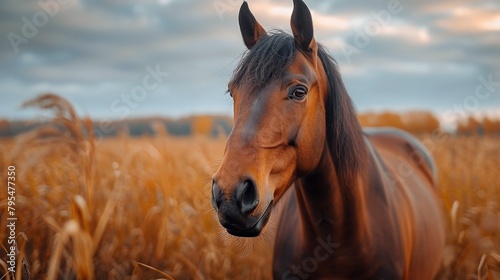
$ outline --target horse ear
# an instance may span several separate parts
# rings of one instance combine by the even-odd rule
[[[308,52],[312,52],[316,47],[316,43],[313,37],[313,26],[312,19],[310,11],[305,3],[301,0],[293,0],[294,7],[291,19],[291,26],[292,30],[297,46],[304,51]]]
[[[246,1],[244,1],[240,9],[238,18],[239,22],[240,30],[245,44],[248,49],[251,49],[257,42],[261,37],[267,36],[267,34],[263,27],[258,23],[253,15],[250,10]]]

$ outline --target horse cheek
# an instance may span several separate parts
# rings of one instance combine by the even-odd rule
[[[325,139],[324,134],[319,131],[324,125],[324,121],[319,120],[321,121],[313,122],[313,124],[304,126],[299,132],[298,138],[297,153],[297,173],[302,176],[306,175],[310,173],[316,168],[320,161],[325,145]]]

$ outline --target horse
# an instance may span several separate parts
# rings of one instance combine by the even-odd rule
[[[268,32],[258,23],[245,2],[241,5],[238,18],[240,30],[247,50],[236,68],[228,85],[228,92],[233,99],[234,119],[233,129],[228,137],[220,165],[212,179],[211,200],[219,222],[229,234],[243,238],[256,237],[263,231],[271,215],[279,215],[274,244],[272,271],[274,279],[433,279],[439,272],[444,244],[444,218],[436,184],[436,167],[430,154],[416,138],[400,130],[389,128],[362,129],[352,102],[345,88],[335,61],[314,38],[312,15],[303,0],[295,0],[291,20],[292,35],[278,29]]]

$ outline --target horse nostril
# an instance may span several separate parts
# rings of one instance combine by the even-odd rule
[[[245,215],[249,213],[255,209],[259,203],[257,189],[256,185],[250,180],[246,180],[236,188],[236,197],[238,206],[240,209],[241,213]]]
[[[218,185],[213,180],[212,187],[212,204],[215,210],[217,211],[223,201],[224,197],[224,195],[222,191]]]

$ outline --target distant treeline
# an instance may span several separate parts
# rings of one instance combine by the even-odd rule
[[[472,117],[470,117],[464,121],[460,122],[457,127],[457,133],[462,134],[477,134],[481,135],[500,134],[500,120],[495,120],[488,118],[479,119]]]
[[[181,136],[204,135],[215,137],[224,136],[229,134],[232,128],[232,119],[226,116],[198,115],[179,119],[159,118],[153,118],[131,119],[119,121],[93,121],[94,134],[98,137],[113,137],[121,135],[135,136],[149,136],[162,135]],[[431,133],[440,128],[440,122],[432,113],[423,111],[414,111],[403,113],[386,112],[378,113],[364,113],[358,115],[360,122],[363,126],[370,126],[374,127],[385,126],[390,126],[399,128],[414,134]],[[456,133],[461,134],[475,134],[479,135],[488,134],[500,134],[500,120],[485,119],[469,118],[457,124]],[[12,137],[45,125],[48,122],[36,121],[14,121],[0,120],[0,137]]]
[[[387,126],[399,128],[414,134],[431,133],[440,128],[440,122],[432,113],[424,111],[410,111],[412,112],[400,113],[389,112],[375,113],[367,113],[359,114],[358,117],[362,126],[369,127],[374,127]]]
[[[151,118],[131,119],[120,121],[93,121],[93,131],[96,137],[113,137],[121,135],[138,136],[153,136],[161,134],[176,136],[189,136],[199,134],[215,137],[221,136],[229,134],[232,128],[232,118],[225,116],[211,116],[194,116],[180,119],[158,118]],[[0,137],[12,137],[46,125],[49,121],[14,121],[0,120]]]
[[[396,127],[415,134],[431,133],[439,129],[441,125],[439,121],[432,113],[424,111],[409,111],[411,112],[399,113],[390,112],[374,113],[367,113],[359,114],[358,117],[362,126],[375,126],[373,127],[387,126]],[[469,135],[487,135],[500,134],[500,120],[487,118],[475,118],[471,116],[470,117],[457,123],[456,126],[455,133]]]

